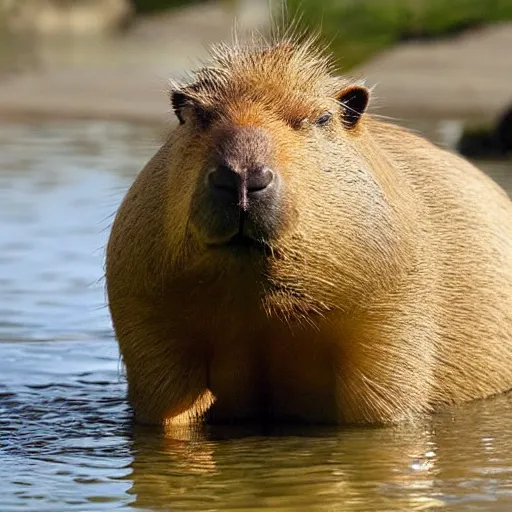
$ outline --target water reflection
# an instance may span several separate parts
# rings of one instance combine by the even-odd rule
[[[428,433],[419,428],[401,432],[392,430],[370,431],[303,431],[299,433],[284,430],[278,437],[242,436],[218,441],[214,433],[206,436],[207,441],[191,441],[185,444],[161,442],[161,451],[144,449],[144,438],[135,437],[134,447],[140,447],[133,463],[133,491],[137,496],[136,505],[156,509],[163,503],[175,503],[180,510],[197,510],[209,503],[212,510],[242,510],[250,504],[253,510],[389,510],[405,509],[410,510],[429,502],[431,506],[443,504],[431,497],[433,482],[429,469],[412,469],[413,462],[425,455],[429,438]],[[148,471],[153,467],[167,468],[161,472]]]
[[[137,449],[130,478],[134,484],[130,492],[137,494],[136,505],[157,510],[165,503],[174,503],[178,510],[206,510],[206,504],[211,504],[209,510],[241,510],[250,503],[253,510],[326,510],[366,511],[371,510],[430,510],[447,507],[451,510],[466,510],[471,503],[471,510],[507,510],[511,502],[512,436],[505,427],[511,416],[510,397],[503,397],[492,403],[481,403],[459,411],[445,414],[421,425],[397,429],[285,431],[276,437],[260,437],[243,432],[219,441],[215,432],[207,432],[205,441],[200,436],[195,440],[179,442],[160,439],[158,450],[154,450],[154,437],[137,431],[133,446]],[[507,411],[506,417],[496,421],[496,410]]]
[[[148,128],[108,123],[58,123],[39,125],[0,125],[0,419],[0,510],[66,511],[122,510],[230,511],[249,510],[309,511],[484,510],[509,510],[512,503],[512,398],[505,396],[449,411],[413,426],[390,429],[284,429],[264,432],[249,428],[166,431],[133,425],[125,395],[125,384],[104,301],[102,274],[103,251],[111,216],[135,173],[156,149],[161,135]],[[512,190],[510,163],[484,165],[497,181]]]

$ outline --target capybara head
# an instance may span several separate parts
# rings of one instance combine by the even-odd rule
[[[224,280],[226,286],[243,290],[257,286],[265,311],[304,314],[342,307],[351,308],[389,285],[403,267],[401,260],[408,255],[404,245],[406,216],[401,210],[394,173],[372,143],[368,125],[371,121],[366,113],[370,92],[362,84],[334,75],[331,60],[310,40],[303,42],[281,39],[277,42],[257,42],[250,46],[214,48],[211,65],[197,71],[191,84],[173,86],[171,102],[180,124],[172,135],[168,157],[170,199],[167,222],[171,252],[184,270],[203,271]]]

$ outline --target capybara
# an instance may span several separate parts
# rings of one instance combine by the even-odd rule
[[[210,64],[196,71],[187,84],[173,84],[170,101],[180,123],[135,180],[118,211],[107,248],[106,277],[110,309],[128,381],[128,394],[138,422],[180,424],[203,419],[214,422],[256,421],[337,424],[384,424],[413,419],[443,406],[486,397],[512,388],[512,210],[510,198],[498,185],[467,161],[407,130],[382,121],[366,112],[371,92],[362,83],[335,75],[331,57],[313,38],[283,37],[213,47]]]

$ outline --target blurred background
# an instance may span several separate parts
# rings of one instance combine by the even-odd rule
[[[375,89],[370,110],[424,134],[435,142],[465,154],[510,193],[512,189],[512,0],[0,0],[0,453],[1,511],[169,510],[292,510],[430,510],[447,505],[453,510],[509,510],[512,499],[512,407],[507,401],[479,403],[459,415],[448,413],[409,431],[303,432],[280,440],[254,437],[169,440],[166,435],[131,426],[125,384],[105,300],[103,273],[104,249],[114,213],[138,171],[156,151],[174,122],[167,95],[168,78],[179,78],[207,57],[207,44],[231,39],[235,19],[242,40],[252,30],[269,31],[269,20],[301,18],[302,27],[321,31],[322,40],[331,44],[340,72],[366,79]]]
[[[457,145],[465,135],[459,149],[469,154],[497,155],[509,152],[512,145],[510,118],[504,119],[512,104],[512,66],[510,56],[512,45],[512,0],[263,0],[0,0],[0,115],[117,119],[169,122],[167,98],[162,92],[169,77],[178,77],[206,56],[205,44],[230,39],[234,19],[241,34],[255,30],[267,32],[271,18],[277,21],[300,18],[302,27],[320,30],[335,54],[342,72],[368,77],[370,85],[377,85],[373,111],[397,118],[417,118],[442,120],[441,136],[446,144]]]

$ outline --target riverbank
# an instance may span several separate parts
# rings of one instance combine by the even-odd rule
[[[0,75],[0,115],[3,119],[44,118],[94,118],[156,123],[165,123],[172,119],[166,91],[169,77],[178,78],[207,56],[206,44],[231,38],[232,14],[223,3],[208,3],[182,9],[164,15],[139,19],[123,37],[90,40],[58,41],[45,40],[40,43],[33,57],[33,65],[20,72]],[[512,48],[512,23],[504,23],[473,30],[447,40],[403,43],[380,54],[363,65],[351,71],[351,75],[367,78],[368,85],[375,86],[372,111],[381,115],[407,119],[412,117],[454,119],[477,119],[482,122],[492,122],[512,101],[512,62],[505,48]]]

